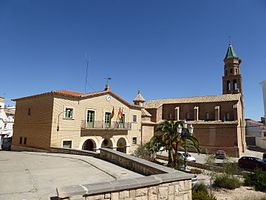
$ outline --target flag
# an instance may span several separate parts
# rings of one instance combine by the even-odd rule
[[[114,106],[111,114],[111,118],[110,116],[111,120],[114,116]]]
[[[123,119],[122,118],[122,113],[121,108],[119,108],[118,117],[119,120]]]

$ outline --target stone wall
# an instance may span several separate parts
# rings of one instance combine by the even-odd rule
[[[119,180],[108,182],[104,182],[92,184],[75,185],[57,188],[57,193],[58,199],[100,200],[117,200],[124,199],[131,200],[135,199],[139,200],[146,199],[144,200],[173,199],[192,200],[192,185],[191,181],[192,175],[163,166],[119,152],[109,149],[100,149],[100,158],[144,175],[143,177]]]
[[[158,200],[156,199],[164,200],[162,199],[175,200],[185,199],[187,200],[192,199],[191,188],[191,182],[187,180],[188,181],[183,181],[168,183],[158,185],[154,186],[135,189],[130,190],[126,190],[108,193],[101,194],[97,195],[85,196],[84,199],[87,200],[122,200],[120,199],[131,200],[135,199],[138,200]]]

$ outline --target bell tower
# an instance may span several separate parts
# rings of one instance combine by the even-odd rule
[[[233,48],[232,44],[229,44],[226,55],[224,59],[224,75],[222,79],[223,83],[223,94],[234,94],[241,93],[242,95],[242,79],[240,71],[240,66],[241,60],[236,54]]]

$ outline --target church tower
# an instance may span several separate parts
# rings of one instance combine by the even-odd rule
[[[232,44],[229,44],[226,55],[224,59],[224,75],[222,79],[223,81],[223,94],[234,94],[241,93],[242,95],[242,79],[240,71],[240,66],[241,60],[236,54],[233,48]]]

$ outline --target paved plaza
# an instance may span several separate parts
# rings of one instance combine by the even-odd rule
[[[56,188],[59,187],[73,185],[97,183],[102,182],[107,182],[115,180],[141,177],[143,176],[115,165],[93,157],[86,156],[44,153],[22,152],[0,151],[0,200],[21,200],[50,199],[55,199],[56,193]]]

